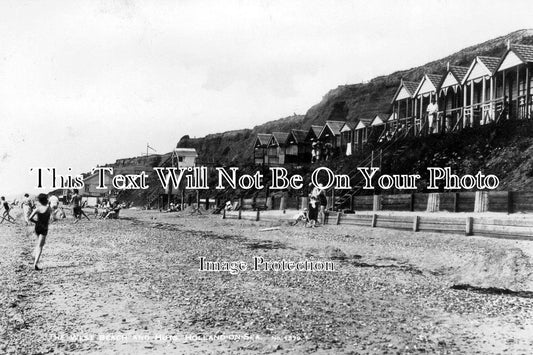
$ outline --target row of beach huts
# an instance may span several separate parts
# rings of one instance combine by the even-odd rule
[[[322,126],[312,126],[306,130],[294,129],[288,132],[259,133],[254,145],[254,160],[256,164],[265,165],[305,164],[313,161],[326,159],[339,154],[350,155],[370,144],[375,146],[402,136],[412,136],[453,132],[470,127],[477,127],[504,119],[532,119],[533,77],[531,72],[533,60],[533,45],[507,44],[507,50],[502,57],[477,56],[468,67],[448,65],[445,74],[426,74],[417,82],[402,80],[391,101],[391,113],[377,113],[372,117],[362,117],[352,122],[347,121],[329,120]]]

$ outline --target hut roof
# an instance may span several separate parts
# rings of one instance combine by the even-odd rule
[[[199,157],[195,148],[176,148],[175,151],[174,151],[177,156],[188,157]]]
[[[369,118],[361,118],[360,117],[359,122],[355,128],[355,130],[357,130],[365,128],[369,126],[373,119]]]
[[[255,146],[258,147],[266,147],[269,143],[272,136],[272,134],[268,134],[261,133],[257,134],[256,142]]]
[[[304,142],[308,132],[303,130],[299,130],[293,129],[289,134],[289,140],[292,136],[295,141],[295,143],[299,144]]]
[[[383,124],[387,122],[390,116],[390,115],[382,113],[377,113],[372,120],[370,124],[373,125],[379,125]]]
[[[273,131],[272,136],[269,146],[270,145],[274,142],[276,145],[281,146],[285,145],[286,142],[289,135],[289,133],[285,132],[274,132]]]
[[[417,82],[407,81],[401,80],[400,84],[392,100],[392,103],[394,103],[402,90],[404,88],[409,96],[409,97],[413,97],[413,95],[415,92],[417,88],[419,83]]]
[[[451,66],[450,65],[449,70],[459,83],[461,82],[467,73],[468,71],[468,67],[456,66]]]

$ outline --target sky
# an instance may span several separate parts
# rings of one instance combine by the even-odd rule
[[[284,0],[278,1],[202,1],[68,0],[56,1],[0,0],[0,194],[10,196],[26,192],[34,194],[51,190],[47,179],[42,190],[38,189],[36,167],[56,168],[58,175],[85,173],[98,165],[145,153],[147,142],[159,153],[170,152],[182,136],[200,137],[207,134],[245,128],[297,113],[304,114],[330,90],[340,85],[358,83],[399,70],[411,68],[448,55],[465,47],[524,28],[533,28],[533,4],[530,0],[500,1],[403,0],[343,1]]]

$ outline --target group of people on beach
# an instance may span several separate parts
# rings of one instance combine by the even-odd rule
[[[323,225],[325,220],[325,213],[327,205],[327,201],[326,192],[322,184],[317,184],[319,185],[314,187],[309,195],[308,218],[310,227],[315,227],[319,225]]]
[[[308,206],[299,214],[295,216],[296,221],[291,225],[296,225],[300,221],[304,221],[307,227],[316,227],[325,223],[325,217],[327,205],[327,200],[326,191],[321,183],[317,186],[313,187],[313,184],[308,185],[313,188],[308,196]]]

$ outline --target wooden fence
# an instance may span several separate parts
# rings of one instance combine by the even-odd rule
[[[404,230],[435,232],[470,235],[476,235],[507,238],[533,240],[533,219],[490,218],[482,217],[455,217],[412,215],[352,214],[338,213],[336,216],[330,219],[334,224],[363,226],[375,228],[388,228]]]
[[[432,195],[438,195],[437,204],[430,210],[433,211],[460,212],[478,212],[529,213],[533,212],[533,192],[511,191],[479,191],[476,192],[436,193]],[[354,211],[430,211],[429,206],[428,207],[430,193],[415,193],[411,194],[382,195],[366,196],[354,196],[351,202]]]
[[[475,235],[519,239],[533,240],[533,219],[494,218],[453,215],[449,216],[436,215],[432,216],[415,214],[403,215],[373,214],[347,214],[340,212],[331,212],[326,215],[325,224],[369,227],[374,228],[386,228],[412,231],[417,232],[438,232],[456,234],[463,234],[468,236]],[[293,220],[294,214],[288,213],[276,213],[261,211],[228,211],[222,210],[222,219],[238,219],[242,220],[276,222],[284,220]]]
[[[383,195],[355,195],[345,209],[350,209],[354,211],[408,211],[415,212],[419,211],[444,212],[485,212],[518,213],[533,213],[533,192],[511,191],[480,191],[476,192],[422,193]],[[272,210],[301,209],[307,207],[307,197],[257,197],[256,198],[234,199],[242,209],[247,210],[265,209]],[[328,200],[328,207],[333,206],[333,199],[329,195]],[[338,195],[335,200],[339,199]]]

